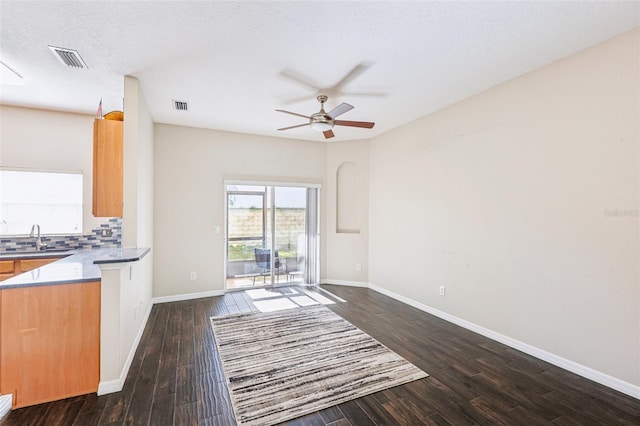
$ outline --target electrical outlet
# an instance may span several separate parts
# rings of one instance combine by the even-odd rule
[[[190,272],[190,280],[196,280],[197,277],[196,272]]]
[[[361,272],[362,270],[362,265],[358,263],[357,265],[356,263],[356,270],[357,272]]]
[[[445,296],[446,289],[445,286],[440,286],[439,289],[439,295],[441,296]]]
[[[109,228],[104,228],[106,229],[101,229],[101,236],[104,237],[112,237],[113,234],[111,229]]]

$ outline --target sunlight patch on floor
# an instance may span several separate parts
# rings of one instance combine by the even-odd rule
[[[310,291],[304,288],[303,292],[307,295],[320,303],[324,305],[335,304],[335,302],[324,296],[314,291]]]
[[[253,301],[253,304],[262,312],[272,312],[282,310],[298,308],[301,306],[293,302],[288,298],[280,298],[276,298],[265,300],[261,300]]]
[[[244,292],[250,297],[254,306],[261,312],[271,312],[321,304],[326,305],[335,304],[336,302],[325,296],[315,289],[307,289],[305,288],[297,289],[286,287],[284,288],[265,288],[245,290]],[[340,302],[345,300],[336,297]],[[329,295],[333,296],[331,293],[325,292]]]
[[[291,297],[290,299],[294,302],[300,306],[308,306],[315,305],[319,304],[319,302],[309,297],[303,295],[301,296]]]
[[[288,296],[281,291],[261,288],[262,289],[256,289],[246,290],[245,293],[252,299],[259,299]],[[296,289],[287,289],[287,294],[298,295],[299,293]]]

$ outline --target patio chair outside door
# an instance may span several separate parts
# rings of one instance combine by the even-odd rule
[[[255,260],[256,266],[263,278],[263,283],[266,283],[266,276],[271,276],[271,249],[267,248],[254,248]],[[286,274],[286,264],[283,265],[279,256],[278,250],[275,250],[275,256],[273,266],[275,279],[279,282],[279,277],[281,273],[283,268]],[[256,275],[253,278],[253,283],[255,286],[255,281]]]

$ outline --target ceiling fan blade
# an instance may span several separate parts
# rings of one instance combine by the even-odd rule
[[[304,101],[308,101],[312,99],[314,97],[307,95],[306,96],[302,96],[294,98],[290,98],[285,100],[279,103],[281,103],[287,105],[296,104]]]
[[[279,75],[296,83],[310,89],[315,92],[321,89],[315,85],[311,82],[308,81],[310,80],[295,71],[288,69],[284,69],[286,70],[281,71]]]
[[[374,122],[352,121],[335,120],[333,124],[337,125],[354,127],[367,128],[373,128],[375,124]]]
[[[346,75],[338,82],[335,85],[331,87],[332,90],[339,91],[346,85],[366,70],[372,65],[368,63],[362,63],[357,65]]]
[[[280,112],[285,113],[296,116],[308,119],[310,119],[310,117],[301,114],[288,111],[279,109],[276,109],[276,111]]]
[[[387,93],[379,92],[342,92],[341,95],[345,97],[352,97],[350,96],[359,97],[387,97],[388,95]]]
[[[335,136],[332,130],[330,129],[323,132],[323,133],[326,139],[333,138]]]
[[[334,119],[339,116],[349,111],[354,108],[353,106],[347,103],[343,103],[337,106],[328,113],[326,114],[332,119]]]
[[[307,123],[303,124],[297,125],[281,128],[277,129],[279,131],[287,130],[300,127],[309,126],[310,124],[311,123]]]

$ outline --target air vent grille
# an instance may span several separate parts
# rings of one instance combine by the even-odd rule
[[[177,101],[175,100],[173,101],[174,105],[174,109],[181,111],[187,111],[188,109],[188,105],[186,101]]]
[[[57,58],[64,64],[70,67],[75,68],[88,68],[88,67],[77,51],[72,49],[63,48],[51,46],[48,46]]]

